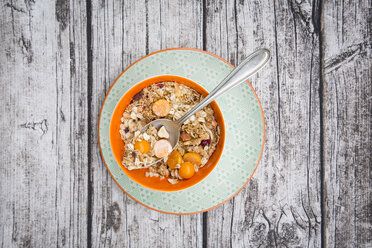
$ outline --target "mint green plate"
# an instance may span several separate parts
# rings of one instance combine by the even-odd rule
[[[161,192],[148,189],[132,181],[121,169],[115,159],[110,146],[109,135],[109,127],[112,114],[117,104],[126,91],[136,84],[148,78],[161,75],[174,75],[187,78],[199,84],[210,92],[233,69],[231,64],[219,57],[201,50],[181,48],[158,51],[137,61],[124,71],[117,79],[107,94],[102,106],[99,122],[99,141],[102,157],[110,174],[121,189],[137,202],[151,209],[170,214],[190,214],[207,211],[224,203],[238,193],[249,181],[257,167],[263,151],[265,130],[263,112],[258,98],[251,85],[243,83],[226,93],[216,101],[220,108],[224,117],[226,129],[226,136],[224,150],[217,166],[203,181],[189,188],[174,192]]]

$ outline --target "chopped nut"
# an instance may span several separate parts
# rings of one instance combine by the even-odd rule
[[[185,149],[184,149],[180,147],[176,149],[180,152],[180,154],[183,156],[185,153]]]
[[[143,139],[147,141],[150,139],[150,136],[145,133],[143,133]]]
[[[146,174],[145,174],[148,178],[148,176],[151,177],[159,177],[160,175],[158,173],[154,172],[148,172],[147,176]]]
[[[159,129],[158,134],[158,135],[160,138],[164,138],[168,139],[169,138],[169,134],[164,126],[163,126]]]
[[[158,169],[158,171],[157,171],[161,176],[168,177],[170,173],[165,165],[161,165]]]
[[[209,161],[205,158],[203,158],[201,161],[201,166],[203,166]]]
[[[191,139],[191,137],[187,132],[183,131],[184,132],[181,132],[180,136],[183,141],[187,141]]]
[[[181,95],[181,91],[180,87],[178,83],[175,83],[174,86],[174,92],[176,97],[180,97]]]
[[[169,177],[168,181],[169,183],[174,184],[178,183],[178,179],[170,179]]]
[[[195,146],[200,144],[201,140],[202,139],[198,138],[196,139],[195,139],[184,142],[184,145],[191,145]]]
[[[128,150],[134,150],[134,145],[130,143],[128,144],[127,145]]]
[[[135,159],[135,165],[137,165],[137,167],[140,163],[140,161],[137,156]]]

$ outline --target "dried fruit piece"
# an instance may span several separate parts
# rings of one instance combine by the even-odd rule
[[[152,109],[154,113],[154,114],[160,117],[162,117],[167,116],[170,111],[170,105],[168,101],[164,99],[161,99],[152,104]]]
[[[170,167],[168,168],[175,169],[178,163],[179,166],[182,162],[182,157],[180,153],[178,151],[174,150],[175,151],[172,151],[168,157],[167,164]]]
[[[142,154],[147,153],[149,152],[151,147],[149,142],[145,141],[147,140],[141,140],[143,141],[139,141],[135,142],[134,147],[135,150],[137,150],[142,153]]]
[[[183,141],[187,141],[191,139],[191,137],[187,132],[183,131],[182,131],[180,135],[180,136]]]
[[[185,163],[182,163],[180,168],[179,170],[179,174],[182,178],[187,179],[191,178],[195,173],[194,165],[192,163],[188,162],[183,162]]]
[[[200,145],[202,145],[204,147],[207,145],[211,144],[211,139],[205,139],[201,141]]]
[[[142,91],[138,93],[133,97],[133,101],[134,99],[136,101],[141,99],[143,95],[143,92]]]
[[[165,85],[161,83],[157,83],[159,84],[155,84],[160,88],[163,88],[164,86]]]
[[[183,158],[184,162],[189,162],[198,166],[201,164],[201,159],[200,155],[196,154],[198,153],[190,152],[192,153],[188,153],[184,154]]]
[[[155,156],[159,158],[163,158],[167,156],[172,150],[172,147],[169,141],[164,139],[160,139],[162,140],[158,140],[154,145],[154,148],[153,148]]]

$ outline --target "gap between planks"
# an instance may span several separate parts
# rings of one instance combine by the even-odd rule
[[[92,100],[92,86],[93,76],[92,65],[93,61],[92,46],[92,4],[90,0],[86,0],[86,9],[87,23],[86,27],[87,37],[87,94],[87,101],[88,123],[88,128],[87,132],[88,132],[87,142],[88,152],[87,150],[88,158],[87,157],[88,165],[88,177],[87,194],[88,192],[87,201],[87,247],[92,247],[92,201],[93,196],[92,173],[91,174],[92,166],[92,144],[91,140],[92,132],[92,125],[91,127],[92,119],[92,112],[91,108]]]

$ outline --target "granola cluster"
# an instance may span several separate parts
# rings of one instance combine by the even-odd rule
[[[196,172],[207,163],[209,157],[213,154],[219,139],[219,128],[214,116],[214,110],[208,105],[189,118],[181,127],[181,135],[180,140],[174,151],[162,157],[155,146],[156,143],[162,142],[161,149],[166,150],[166,141],[168,133],[163,127],[158,130],[151,126],[146,132],[141,134],[140,131],[144,126],[153,120],[160,118],[164,118],[176,120],[183,116],[185,113],[202,100],[202,96],[197,92],[191,88],[176,82],[163,82],[150,85],[134,96],[131,102],[125,110],[121,119],[120,133],[122,139],[126,145],[122,163],[129,170],[148,167],[145,166],[162,158],[159,162],[150,166],[145,176],[167,178],[170,183],[175,184],[180,180],[188,178],[190,171]],[[194,166],[190,169],[190,163]]]

